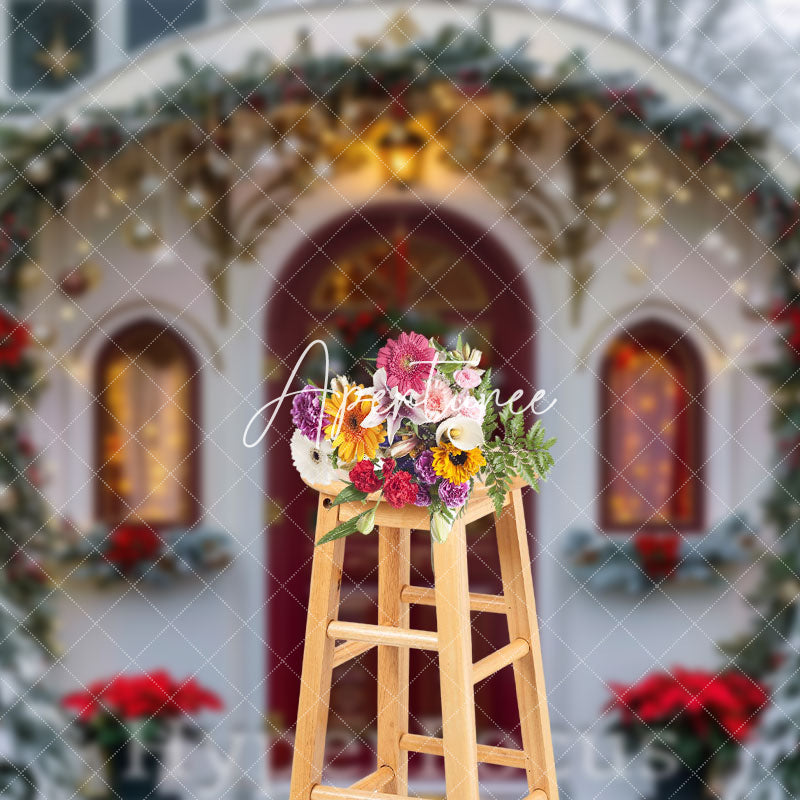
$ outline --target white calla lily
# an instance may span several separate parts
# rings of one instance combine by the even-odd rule
[[[484,444],[484,438],[481,424],[475,420],[467,417],[458,415],[445,420],[436,429],[436,442],[440,445],[443,439],[461,450],[471,450]]]

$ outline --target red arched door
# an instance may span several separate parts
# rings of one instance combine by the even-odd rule
[[[267,399],[277,398],[304,347],[315,338],[325,339],[332,353],[331,371],[362,378],[382,339],[407,329],[454,340],[459,333],[482,351],[498,377],[503,397],[520,388],[529,397],[532,389],[533,335],[536,325],[525,282],[503,247],[488,233],[452,213],[432,212],[418,204],[377,205],[327,225],[310,236],[281,272],[267,307]],[[292,430],[287,405],[266,438],[267,466],[266,515],[268,642],[268,713],[273,733],[272,760],[275,766],[288,766],[298,696],[316,504],[313,492],[304,486],[290,464],[288,443]],[[364,767],[374,761],[375,697],[375,651],[335,672],[329,726],[329,758],[338,768]],[[373,537],[352,536],[347,542],[341,618],[376,622],[377,550]],[[513,681],[490,679],[476,689],[478,724],[485,742],[510,746],[518,724]],[[411,651],[411,731],[436,735],[441,715],[436,657]],[[469,528],[471,586],[473,591],[498,592],[500,588],[495,541],[483,522]],[[509,641],[497,616],[483,614],[473,617],[475,659]],[[412,532],[412,582],[425,585],[431,580],[429,536]],[[433,609],[413,608],[412,626],[436,629]],[[299,373],[321,382],[325,368],[320,358],[305,362]],[[490,739],[500,727],[511,736]]]

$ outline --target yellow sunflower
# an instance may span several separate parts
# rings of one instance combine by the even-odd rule
[[[344,386],[343,392],[335,392],[327,397],[325,405],[325,414],[329,416],[331,421],[325,428],[326,437],[330,439],[334,448],[338,448],[338,460],[343,464],[359,460],[366,456],[370,459],[374,458],[378,447],[385,437],[384,424],[369,428],[365,428],[360,425],[372,409],[372,397],[358,394],[364,386]]]
[[[464,451],[449,443],[443,443],[442,445],[432,448],[433,456],[432,466],[435,473],[453,483],[462,483],[467,481],[479,471],[486,463],[479,447]]]

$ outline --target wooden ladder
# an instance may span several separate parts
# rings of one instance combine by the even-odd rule
[[[427,509],[408,507],[398,510],[381,501],[375,517],[379,532],[378,625],[337,620],[345,538],[316,547],[314,554],[289,800],[402,800],[408,797],[408,752],[433,754],[444,757],[447,800],[479,800],[478,763],[488,763],[525,769],[530,800],[557,800],[558,795],[521,489],[518,481],[507,496],[502,514],[495,521],[503,590],[502,597],[468,592],[466,524],[495,512],[488,496],[476,492],[445,543],[433,545],[435,590],[410,584],[410,530],[429,528]],[[345,789],[321,784],[333,669],[377,646],[378,652],[377,769]],[[473,685],[509,665],[513,665],[523,750],[477,744]],[[443,738],[408,733],[409,647],[439,652]],[[510,643],[473,664],[470,611],[506,614]],[[336,490],[321,488],[315,540],[363,510],[363,504],[330,505]],[[437,632],[409,628],[410,604],[436,606]]]

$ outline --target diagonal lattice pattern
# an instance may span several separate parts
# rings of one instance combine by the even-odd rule
[[[263,530],[236,531],[240,549],[232,563],[215,578],[196,576],[201,590],[177,614],[167,614],[145,588],[134,581],[99,615],[92,611],[90,629],[98,633],[132,670],[144,666],[149,657],[144,648],[138,653],[109,623],[114,608],[136,597],[148,613],[148,632],[154,642],[165,636],[175,636],[192,656],[193,672],[213,675],[229,694],[229,708],[212,731],[220,730],[244,710],[261,715],[263,685],[243,685],[219,665],[218,657],[238,639],[246,638],[270,652],[273,648],[258,622],[259,617],[250,610],[244,614],[233,602],[224,585],[227,575],[234,575],[243,562],[251,561],[269,577],[270,565],[263,560]],[[282,439],[252,462],[243,467],[241,452],[228,446],[225,434],[255,411],[261,403],[261,387],[251,380],[244,386],[227,371],[217,371],[215,364],[219,359],[235,359],[235,349],[244,337],[250,338],[279,361],[275,369],[291,370],[293,357],[298,356],[305,344],[298,341],[296,349],[288,354],[278,353],[264,335],[263,316],[269,312],[271,298],[289,279],[271,259],[269,245],[258,256],[257,265],[269,278],[274,288],[257,308],[250,304],[244,311],[233,302],[228,305],[231,323],[216,334],[213,345],[201,353],[201,373],[214,372],[232,403],[217,420],[204,420],[199,432],[199,445],[205,461],[219,460],[229,472],[229,479],[212,500],[205,496],[197,498],[203,505],[206,518],[222,527],[229,527],[227,507],[244,486],[263,494],[264,462],[271,458],[285,461],[288,442]],[[749,260],[743,273],[733,278],[722,270],[669,219],[669,205],[675,194],[691,181],[696,181],[711,193],[714,188],[706,184],[707,178],[693,164],[679,164],[689,176],[663,202],[659,211],[663,212],[668,233],[684,243],[683,254],[672,267],[656,277],[649,274],[633,308],[618,311],[612,297],[601,284],[590,287],[587,299],[593,310],[609,321],[608,331],[620,330],[656,300],[664,299],[668,304],[679,293],[672,282],[682,280],[684,265],[695,260],[719,280],[720,294],[703,313],[690,317],[679,304],[672,303],[671,313],[683,320],[687,336],[702,342],[710,352],[718,350],[717,342],[709,340],[705,319],[713,319],[716,307],[730,302],[735,293],[734,281],[757,276],[776,255],[770,243],[752,228],[743,208],[744,198],[725,204],[718,226],[730,221],[743,227],[755,240],[758,254]],[[67,306],[85,331],[81,338],[107,338],[114,331],[106,321],[134,299],[153,317],[180,328],[184,322],[205,314],[209,304],[209,287],[194,261],[186,255],[185,245],[191,241],[192,227],[175,240],[165,237],[160,241],[179,270],[193,279],[181,300],[181,307],[172,313],[165,312],[161,305],[153,301],[152,282],[158,265],[154,264],[134,278],[108,254],[106,248],[120,232],[122,221],[98,240],[85,226],[87,222],[70,213],[69,208],[44,221],[35,236],[43,239],[57,230],[63,230],[90,242],[91,253],[118,282],[119,296],[107,298],[102,320],[88,304],[70,300]],[[587,598],[613,620],[611,627],[588,650],[572,640],[569,628],[564,622],[571,609],[587,599],[585,587],[575,587],[567,591],[559,590],[545,604],[546,609],[541,622],[546,642],[558,643],[565,655],[563,670],[552,675],[549,688],[554,698],[560,697],[560,691],[574,682],[591,680],[601,685],[609,676],[600,673],[592,658],[619,632],[634,626],[635,615],[648,613],[644,604],[654,598],[647,598],[622,611],[602,596]],[[537,336],[547,339],[574,369],[562,369],[553,374],[557,383],[548,389],[557,396],[568,392],[571,379],[581,368],[598,382],[597,358],[608,343],[609,335],[600,336],[587,353],[563,324],[570,298],[570,292],[559,292],[557,301],[549,307],[537,298],[537,309],[529,309],[537,324]],[[741,458],[750,460],[759,478],[736,503],[751,503],[776,478],[773,468],[764,463],[761,453],[752,453],[738,438],[752,420],[757,419],[763,407],[774,406],[774,398],[765,392],[738,358],[733,358],[728,366],[751,392],[760,397],[758,406],[742,417],[734,419],[717,418],[712,409],[707,409],[719,434],[714,447],[708,449],[706,466],[712,465],[731,444],[736,445]],[[87,385],[82,406],[66,420],[57,422],[38,409],[31,409],[39,428],[50,442],[43,447],[40,459],[45,460],[51,453],[62,453],[61,462],[73,460],[84,477],[66,492],[56,511],[69,510],[77,498],[97,480],[96,465],[86,458],[84,447],[75,446],[76,437],[84,429],[96,397]],[[547,490],[553,495],[548,508],[560,507],[559,524],[549,528],[546,538],[541,538],[534,565],[538,573],[547,572],[560,582],[567,582],[566,567],[562,562],[559,538],[574,524],[592,516],[592,508],[598,497],[585,493],[577,499],[571,490],[569,478],[555,476]],[[641,641],[636,644],[648,667],[669,667],[673,651],[690,631],[707,636],[700,624],[716,605],[735,599],[745,602],[743,588],[749,571],[733,580],[723,575],[725,588],[708,608],[695,615],[673,597],[667,586],[656,585],[652,593],[686,627],[674,641],[664,641],[662,650],[654,650]],[[434,199],[412,185],[407,196],[425,207],[429,215],[446,225],[442,211],[463,192],[477,191],[482,203],[496,211],[486,235],[507,230],[527,239],[527,233],[514,217],[509,208],[472,181],[469,168],[444,196]],[[223,608],[232,621],[233,628],[220,637],[219,647],[210,652],[201,649],[180,622],[180,617],[205,603]],[[562,405],[555,408],[554,415],[563,443],[562,458],[566,460],[577,454],[599,459],[605,458],[596,445],[597,417],[585,428]],[[551,712],[555,726],[570,733],[569,743],[560,756],[566,763],[580,742],[594,748],[597,758],[606,758],[592,737],[605,723],[604,714],[597,713],[588,728],[575,718],[570,703],[561,708],[555,699]],[[370,203],[382,198],[391,186],[379,181],[366,198],[355,201],[347,195],[339,183],[325,175],[319,175],[316,181],[293,198],[293,204],[312,199],[315,192],[330,191],[341,204],[363,219]],[[634,227],[618,240],[601,231],[603,256],[599,259],[598,271],[608,270],[620,262],[636,266],[635,250],[638,238],[646,232],[644,224]],[[46,288],[28,313],[30,320],[51,313],[52,307],[64,302],[59,293],[52,266],[43,259],[39,265]],[[51,358],[41,379],[57,381],[58,370],[71,368],[83,358],[78,340],[75,345],[49,354]],[[427,291],[462,320],[462,334],[487,350],[491,344],[484,334],[432,284]],[[330,339],[346,348],[334,324],[334,309],[322,316],[315,314],[298,299],[296,313],[306,316],[312,324],[322,329]],[[557,159],[554,163],[530,165],[539,172],[533,186],[543,184],[570,200],[556,178],[560,164]],[[313,231],[296,218],[281,213],[273,224],[276,238],[291,230],[293,238],[311,236]],[[378,14],[385,18],[388,30],[370,46],[377,48],[390,36],[406,38],[408,45],[414,46],[414,41],[397,22],[388,9],[375,4]],[[106,175],[91,164],[85,164],[92,181],[82,186],[71,199],[71,205],[78,206],[81,194],[89,192],[98,183],[111,193],[116,188]],[[312,39],[315,34],[331,35],[326,26],[343,4],[337,4],[321,14],[313,14],[305,9]],[[152,192],[157,192],[179,179],[179,170],[158,152],[149,152],[164,178]],[[735,510],[729,494],[714,480],[706,478],[704,473],[704,488],[719,509]],[[295,527],[297,535],[308,537],[309,531],[292,516],[298,498],[273,498],[284,517]],[[540,247],[520,267],[520,274],[524,280],[536,269],[542,268]],[[457,24],[469,27],[474,20],[465,7],[448,4],[448,9]],[[77,609],[83,600],[65,579],[58,585],[62,597]],[[58,660],[59,667],[72,673],[69,657],[79,654],[83,638],[78,638]],[[123,202],[125,221],[132,219],[147,223],[141,204]],[[254,763],[252,754],[234,763],[238,777],[252,776]],[[705,391],[712,393],[719,382],[726,380],[726,370],[710,371]],[[530,32],[533,39],[542,30],[553,32],[549,16],[544,14]],[[645,200],[640,191],[625,175],[630,164],[626,164],[618,173],[634,197]],[[237,183],[260,189],[249,172],[234,164],[239,173]],[[535,385],[531,375],[518,372],[515,376],[521,386],[532,391]],[[353,583],[351,591],[372,601],[362,579]],[[140,67],[138,58],[132,58],[127,69],[140,71],[143,81],[150,81],[148,74]],[[347,719],[337,720],[356,739],[364,740],[365,732],[348,727]],[[563,790],[564,796],[585,796],[566,779]],[[464,94],[459,110],[470,106],[485,114],[474,99]],[[217,130],[202,130],[198,148],[212,139]],[[191,38],[176,30],[176,34],[190,52],[194,50]],[[610,37],[600,37],[594,51],[610,45]],[[241,25],[249,25],[250,18],[232,9]],[[571,125],[558,107],[550,109],[564,124]],[[501,353],[500,358],[509,368],[514,353]],[[93,98],[91,86],[80,86],[88,101]],[[771,106],[771,97],[764,93],[762,109]],[[514,285],[510,284],[505,291],[521,299]],[[474,256],[474,247],[461,240],[464,250]],[[625,783],[632,783],[626,772],[615,776]],[[185,782],[183,789],[192,796],[196,790]],[[582,216],[581,210],[573,205],[572,213],[576,219]],[[73,682],[84,683],[79,674],[69,674]],[[134,140],[129,146],[146,147],[146,142]],[[286,653],[272,653],[272,658],[279,662]],[[141,435],[142,430],[128,430],[131,437]],[[501,294],[491,300],[491,304],[502,303]],[[326,97],[318,97],[317,102],[325,108]],[[233,790],[225,788],[220,796],[230,796]],[[492,264],[481,263],[482,268],[491,272]],[[270,602],[270,594],[264,594],[264,607]],[[261,40],[265,50],[270,51],[269,41]],[[761,331],[753,330],[752,340],[761,335]],[[267,685],[270,677],[268,672],[261,681]],[[352,352],[351,357],[360,358],[364,353]],[[638,80],[647,82],[647,70]],[[506,53],[501,55],[511,65],[510,56]],[[43,125],[53,124],[45,119],[39,119]],[[451,229],[449,233],[457,239],[459,234]],[[555,273],[566,268],[556,264]],[[386,241],[394,253],[395,243]],[[341,271],[341,266],[332,262],[332,267]],[[660,61],[654,60],[651,69],[655,69]],[[412,15],[417,4],[409,4]],[[380,231],[374,230],[376,236],[385,238]],[[384,87],[389,98],[391,94],[390,87]],[[406,235],[411,238],[416,231],[410,230]],[[226,45],[235,41],[235,32]],[[28,405],[24,396],[19,404]],[[498,796],[491,789],[487,796]],[[417,267],[409,261],[409,270]],[[450,269],[459,270],[456,262]],[[489,716],[492,709],[483,709]],[[701,91],[695,99],[702,100]],[[591,65],[591,50],[587,61]],[[297,597],[298,606],[304,601]],[[110,46],[119,46],[110,40]]]

